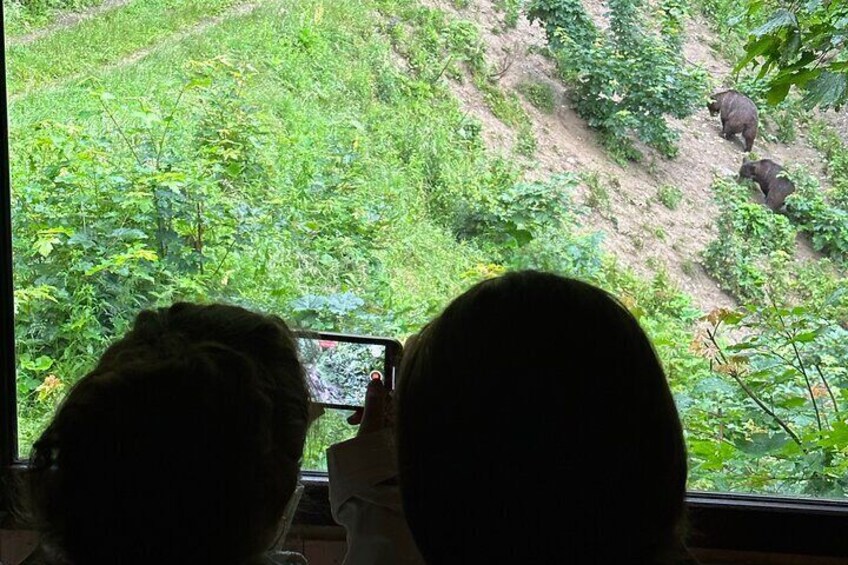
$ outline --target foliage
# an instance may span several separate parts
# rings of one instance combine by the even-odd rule
[[[484,239],[491,246],[490,253],[508,257],[514,250],[526,245],[539,236],[546,229],[558,226],[567,216],[570,205],[570,193],[577,184],[576,176],[569,174],[563,174],[546,183],[536,182],[519,182],[506,191],[493,197],[491,201],[478,203],[478,212],[469,218],[460,235],[465,238]]]
[[[104,0],[3,0],[4,25],[7,36],[15,35],[32,28],[48,24],[60,13],[64,11],[76,11],[101,4]]]
[[[817,251],[821,251],[842,264],[848,263],[848,211],[827,201],[818,180],[801,168],[796,168],[791,175],[797,190],[787,198],[787,213],[800,228],[811,236],[813,246]]]
[[[602,216],[609,216],[612,210],[608,186],[605,184],[598,171],[586,171],[581,174],[581,179],[586,186],[588,190],[586,201],[587,205],[593,209],[597,209]]]
[[[662,39],[671,49],[681,50],[683,46],[683,42],[685,38],[685,22],[689,15],[689,3],[683,0],[662,0],[656,7],[656,17],[659,21],[659,32]]]
[[[517,25],[517,23],[525,0],[495,0],[495,4],[496,8],[504,13],[504,27],[508,29],[514,29]]]
[[[483,48],[478,29],[472,22],[449,18],[442,10],[409,6],[400,13],[402,18],[409,26],[394,25],[390,30],[393,45],[407,61],[414,74],[431,85],[435,84],[445,75],[458,79],[463,77],[456,63],[463,63],[474,72],[484,68]]]
[[[528,7],[528,16],[531,20],[540,20],[545,28],[549,43],[555,53],[562,78],[572,87],[572,99],[578,112],[594,128],[598,129],[607,148],[618,160],[636,160],[640,154],[629,137],[631,133],[670,158],[677,154],[676,142],[678,135],[666,122],[666,116],[682,118],[692,113],[702,100],[707,85],[704,70],[684,65],[672,34],[666,41],[649,32],[641,0],[617,0],[610,3],[609,29],[599,31],[578,0],[536,0]],[[678,21],[679,11],[668,5],[669,22]]]
[[[324,472],[328,471],[326,450],[328,446],[353,438],[357,429],[345,421],[351,415],[347,411],[335,409],[326,409],[322,415],[311,425],[308,431],[301,466],[306,469]]]
[[[838,133],[821,121],[815,121],[810,128],[810,141],[824,156],[826,169],[832,188],[829,196],[832,203],[843,210],[848,210],[848,147]]]
[[[753,2],[748,3],[748,16],[756,16],[767,10],[774,10],[763,25],[751,31],[745,48],[746,54],[735,67],[737,72],[751,62],[758,67],[761,78],[768,76],[769,86],[767,101],[772,105],[784,100],[793,84],[804,92],[804,103],[806,107],[834,108],[839,109],[848,99],[848,58],[846,49],[848,24],[848,4],[840,0],[830,2],[814,1],[787,6]]]
[[[744,411],[748,418],[733,419],[720,429],[721,439],[751,457],[745,464],[748,468],[760,469],[768,465],[770,472],[760,478],[762,490],[842,498],[848,491],[848,459],[841,447],[848,441],[848,423],[845,419],[844,407],[848,378],[843,357],[848,348],[848,331],[804,307],[786,307],[772,301],[767,306],[747,308],[740,312],[718,311],[711,314],[702,346],[712,360],[715,372],[745,395]],[[743,336],[723,346],[717,338],[722,325],[741,330],[736,333]],[[705,454],[707,462],[717,455],[727,465],[726,454]]]
[[[73,83],[85,81],[90,78],[91,69],[110,64],[117,64],[139,50],[168,47],[167,38],[180,31],[197,24],[204,19],[220,15],[233,6],[237,0],[146,0],[142,2],[135,1],[109,10],[101,17],[84,19],[75,25],[47,35],[38,41],[8,46],[7,59],[15,62],[7,69],[8,93],[11,98],[58,82],[67,81]],[[214,53],[205,58],[212,58],[220,53]]]
[[[704,251],[704,262],[707,272],[717,280],[721,286],[743,300],[760,300],[770,277],[768,263],[783,264],[791,255],[795,247],[796,232],[786,217],[774,213],[762,204],[750,201],[747,190],[729,179],[717,178],[712,187],[719,202],[721,211],[716,223],[719,235]]]
[[[671,210],[676,210],[683,198],[683,192],[674,185],[666,184],[660,186],[657,190],[657,197],[662,204],[667,208]]]
[[[553,114],[555,109],[555,97],[553,89],[550,84],[540,81],[527,81],[519,84],[518,89],[534,107],[546,114]]]
[[[749,28],[759,23],[747,11],[747,3],[734,0],[697,0],[696,4],[720,39],[712,46],[728,60],[738,60],[744,53],[744,45]]]

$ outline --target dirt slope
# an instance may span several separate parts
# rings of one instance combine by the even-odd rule
[[[547,82],[555,90],[557,103],[554,115],[546,115],[525,101],[524,106],[531,118],[538,142],[537,163],[526,175],[531,178],[543,178],[560,171],[597,171],[608,186],[612,213],[593,212],[590,222],[605,233],[605,248],[639,273],[649,275],[662,265],[682,289],[692,295],[700,308],[732,307],[734,303],[703,270],[699,263],[701,252],[715,236],[714,224],[718,211],[709,190],[714,174],[734,174],[744,157],[741,142],[731,142],[720,137],[720,123],[704,108],[677,125],[681,135],[679,157],[668,161],[648,150],[644,162],[623,167],[613,162],[596,140],[596,135],[570,107],[564,86],[557,78],[553,63],[535,51],[545,45],[544,31],[537,25],[531,25],[522,15],[515,30],[503,30],[503,15],[490,0],[474,0],[466,9],[458,10],[447,0],[426,0],[426,4],[479,24],[487,49],[487,61],[496,69],[508,68],[499,81],[502,88],[514,88],[527,80]],[[484,137],[492,150],[509,152],[515,140],[515,132],[492,115],[481,94],[469,81],[451,84],[465,110],[482,122]],[[731,68],[708,46],[717,40],[697,18],[689,23],[685,56],[690,62],[702,65],[720,84]],[[756,140],[754,151],[762,158],[770,158],[783,163],[801,163],[821,174],[821,159],[800,134],[797,142],[787,145]],[[656,199],[657,188],[666,184],[674,185],[684,192],[684,200],[676,210],[670,211]],[[595,0],[583,0],[589,12],[596,19],[604,18],[602,4]],[[799,240],[798,259],[805,260],[816,256],[804,241]],[[587,188],[582,187],[582,197],[586,198]]]

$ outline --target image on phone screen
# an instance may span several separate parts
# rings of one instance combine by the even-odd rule
[[[362,406],[367,383],[373,378],[380,378],[387,386],[391,386],[390,378],[387,379],[385,374],[388,364],[387,343],[372,342],[368,343],[357,343],[322,336],[318,337],[298,337],[301,359],[306,369],[307,377],[314,401],[325,406],[346,407]]]

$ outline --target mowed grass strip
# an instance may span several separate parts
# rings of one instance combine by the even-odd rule
[[[149,48],[169,36],[210,17],[214,17],[239,2],[235,0],[137,0],[127,6],[107,12],[98,17],[49,35],[33,43],[9,48],[7,53],[8,69],[8,90],[10,97],[31,92],[51,82],[85,72],[96,73],[99,67],[117,62],[139,50]]]

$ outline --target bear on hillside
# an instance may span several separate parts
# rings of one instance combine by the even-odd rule
[[[751,152],[758,130],[758,112],[756,106],[750,98],[735,90],[729,90],[712,95],[711,102],[707,106],[712,116],[720,113],[722,128],[722,136],[730,140],[735,134],[741,134],[745,141],[745,152]]]
[[[792,181],[780,175],[784,168],[770,159],[765,159],[754,161],[743,159],[743,163],[738,175],[742,178],[754,180],[760,187],[765,196],[765,204],[774,211],[778,211],[784,204],[787,196],[796,190]]]

